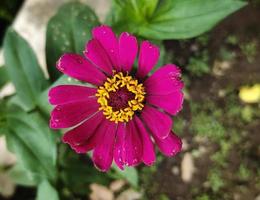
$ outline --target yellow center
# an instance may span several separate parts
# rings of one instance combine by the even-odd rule
[[[127,122],[132,119],[133,115],[134,115],[135,111],[139,111],[143,109],[144,105],[143,104],[145,96],[145,93],[143,84],[139,84],[137,80],[133,79],[130,75],[124,75],[121,71],[112,77],[107,79],[103,86],[100,86],[97,91],[96,95],[98,98],[98,102],[100,106],[99,110],[102,110],[107,119],[116,123],[121,122]],[[116,102],[110,102],[114,100],[114,96],[118,93],[119,99],[121,98],[119,92],[125,90],[128,94],[132,95],[132,98],[127,99],[125,106],[114,108],[116,107],[112,106],[116,104]]]

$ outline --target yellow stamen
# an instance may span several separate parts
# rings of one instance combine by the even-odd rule
[[[135,111],[142,110],[144,106],[143,102],[145,98],[145,93],[143,84],[138,84],[138,81],[134,79],[130,76],[129,75],[125,75],[121,72],[119,72],[112,77],[107,79],[103,86],[100,86],[97,91],[96,95],[98,98],[98,102],[100,106],[99,110],[102,110],[105,117],[111,121],[114,121],[115,123],[122,122],[127,122],[132,119],[133,115],[134,115]],[[113,109],[108,103],[110,98],[109,93],[111,92],[115,92],[121,88],[125,88],[130,92],[134,94],[134,98],[128,101],[128,107],[115,111]]]

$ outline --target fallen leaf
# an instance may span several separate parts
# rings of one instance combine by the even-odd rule
[[[247,86],[242,86],[240,89],[239,93],[239,97],[243,102],[248,103],[256,103],[260,102],[260,84],[256,84],[251,87]]]

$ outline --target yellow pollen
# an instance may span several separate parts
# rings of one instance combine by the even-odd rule
[[[98,89],[96,95],[99,99],[97,100],[100,105],[99,110],[102,110],[105,117],[111,121],[114,121],[115,123],[122,122],[127,122],[132,119],[132,118],[135,113],[135,111],[142,110],[144,106],[143,104],[145,97],[145,93],[143,84],[139,84],[137,80],[133,79],[132,76],[126,75],[125,75],[121,72],[114,74],[114,76],[110,78],[107,78],[106,82],[101,86]],[[109,105],[110,93],[111,92],[116,92],[121,88],[126,88],[128,92],[131,92],[134,96],[134,98],[127,101],[128,106],[124,108],[115,111],[112,106]]]

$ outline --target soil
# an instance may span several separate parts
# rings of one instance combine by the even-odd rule
[[[238,12],[227,18],[218,25],[209,33],[209,42],[208,46],[210,54],[210,61],[213,69],[214,61],[218,59],[218,53],[223,46],[236,53],[237,57],[231,65],[222,76],[216,76],[212,73],[201,77],[192,77],[189,89],[190,101],[202,103],[207,99],[215,102],[221,108],[225,107],[227,103],[225,98],[219,97],[218,90],[225,89],[228,85],[233,87],[236,93],[238,88],[242,85],[260,82],[260,57],[256,56],[253,62],[248,62],[246,56],[241,53],[241,49],[225,43],[227,36],[232,35],[236,36],[241,44],[245,42],[254,40],[258,42],[257,54],[260,55],[260,47],[259,43],[260,29],[259,23],[260,15],[260,5],[254,5],[250,4]],[[196,159],[195,164],[197,170],[190,183],[186,183],[181,179],[180,175],[175,175],[171,172],[174,165],[180,167],[184,152],[174,158],[163,160],[154,176],[151,184],[147,188],[147,196],[149,200],[156,200],[160,199],[160,194],[164,194],[171,200],[188,200],[195,199],[192,192],[196,187],[196,193],[205,193],[210,194],[211,192],[205,185],[208,173],[214,164],[209,158],[210,154],[217,150],[217,146],[214,144],[208,148],[207,154],[203,156],[203,159]],[[222,173],[231,184],[221,190],[221,193],[228,194],[226,197],[222,196],[212,198],[221,199],[254,200],[260,193],[260,188],[257,188],[255,181],[245,181],[237,180],[233,173],[238,170],[238,167],[241,162],[247,163],[250,169],[254,171],[257,177],[257,170],[260,165],[259,161],[260,155],[259,149],[260,139],[259,131],[260,127],[260,120],[242,127],[234,121],[230,126],[236,127],[239,130],[249,133],[244,138],[240,145],[232,148],[229,159],[229,163]],[[185,42],[171,41],[165,41],[167,50],[171,50],[178,59],[180,66],[185,66],[186,62],[193,53],[190,47],[195,44],[195,40],[189,40]],[[194,138],[187,128],[181,136],[188,141],[189,147],[186,151],[188,152],[196,148],[197,143],[192,142]],[[192,117],[190,111],[189,104],[187,101],[181,114],[189,123]],[[244,155],[241,157],[241,149]],[[184,67],[183,71],[188,73]],[[228,116],[223,116],[224,119]]]

